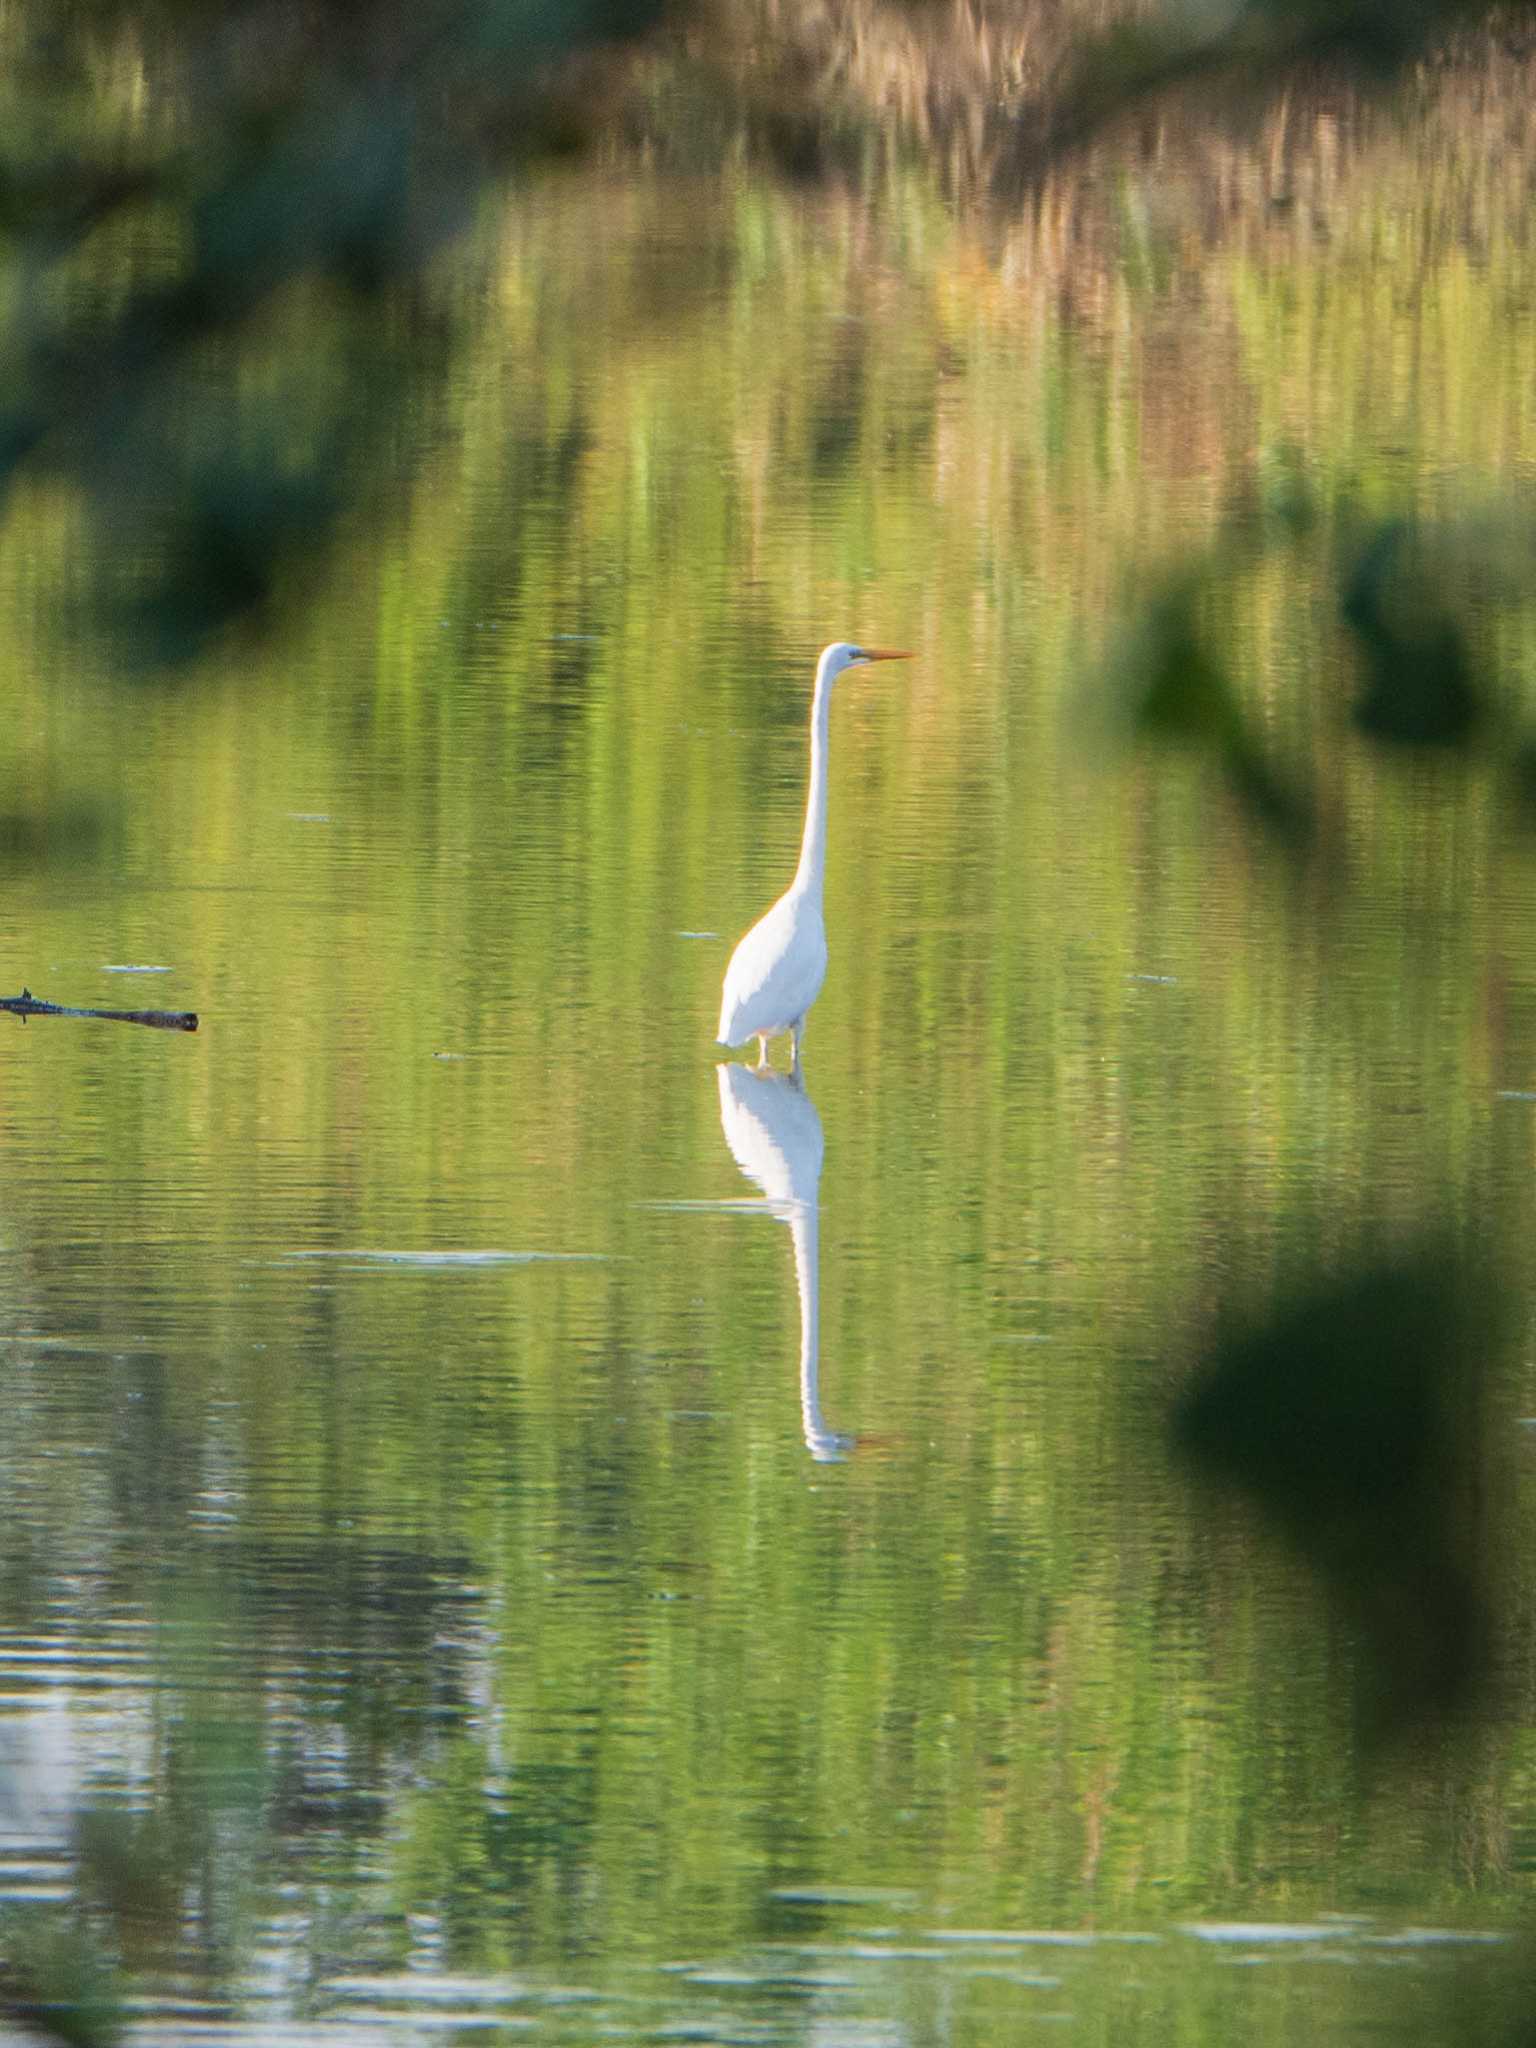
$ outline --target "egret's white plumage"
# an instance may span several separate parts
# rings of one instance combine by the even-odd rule
[[[796,1066],[807,1012],[821,988],[828,962],[823,909],[830,692],[836,679],[847,667],[875,661],[908,658],[907,651],[859,646],[841,641],[823,649],[817,665],[810,726],[810,776],[800,860],[791,886],[737,944],[725,974],[717,1039],[732,1047],[757,1037],[760,1064],[766,1062],[769,1039],[791,1032]]]

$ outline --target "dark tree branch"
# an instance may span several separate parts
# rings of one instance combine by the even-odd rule
[[[0,997],[0,1011],[17,1016],[24,1022],[31,1016],[52,1016],[130,1022],[160,1029],[194,1032],[198,1029],[198,1014],[190,1011],[124,1010],[62,1006],[34,997],[29,989],[24,987],[19,997]]]

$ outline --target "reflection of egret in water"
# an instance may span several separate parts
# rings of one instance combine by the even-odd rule
[[[769,1212],[788,1224],[793,1245],[801,1315],[800,1381],[803,1430],[807,1449],[818,1462],[845,1458],[854,1439],[825,1428],[819,1404],[819,1184],[824,1148],[820,1117],[800,1078],[768,1070],[756,1071],[733,1062],[717,1066],[722,1129],[736,1164],[762,1189]]]

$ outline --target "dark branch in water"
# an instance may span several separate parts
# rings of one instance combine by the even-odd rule
[[[100,1009],[58,1005],[35,997],[25,986],[19,996],[0,998],[0,1011],[18,1016],[24,1023],[31,1016],[52,1016],[129,1022],[155,1028],[193,1032],[198,1029],[198,1013],[186,1011]]]

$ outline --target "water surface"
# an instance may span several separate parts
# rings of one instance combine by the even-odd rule
[[[1056,2027],[1104,2041],[1340,2041],[1384,2014],[1406,2040],[1495,2002],[1532,1867],[1529,1687],[1500,1725],[1381,1764],[1357,1734],[1351,1631],[1284,1547],[1194,1492],[1163,1427],[1215,1302],[1266,1267],[1298,1215],[1407,1231],[1432,1212],[1528,1245],[1536,1020],[1531,851],[1488,774],[1385,758],[1351,731],[1326,549],[1263,561],[1239,580],[1225,631],[1266,740],[1321,787],[1341,840],[1326,888],[1304,883],[1199,763],[1108,749],[1079,715],[1130,587],[1209,543],[1234,495],[1291,464],[1342,532],[1359,504],[1460,521],[1530,478],[1529,252],[1517,228],[1476,256],[1433,210],[1412,134],[1310,212],[1241,214],[1221,237],[1093,248],[1069,292],[1033,243],[954,218],[914,175],[865,198],[583,173],[514,195],[468,258],[449,419],[383,533],[360,536],[274,650],[156,693],[62,660],[12,567],[6,691],[31,762],[105,821],[95,848],[63,843],[9,877],[9,978],[60,1002],[197,1008],[196,1039],[58,1022],[9,1032],[0,1244],[0,1745],[0,1886],[16,1901],[120,1896],[144,2042],[694,2039],[866,2048],[994,2042]],[[805,1089],[718,1068],[710,1039],[728,947],[793,869],[813,655],[844,635],[914,647],[913,664],[847,677],[833,706],[828,980],[807,1032]],[[1522,1529],[1529,1367],[1517,1344],[1498,1368],[1503,1495]],[[1412,293],[1360,253],[1390,227],[1418,264]],[[46,580],[51,530],[23,504],[8,536]],[[1509,613],[1491,627],[1517,679],[1531,643]]]

